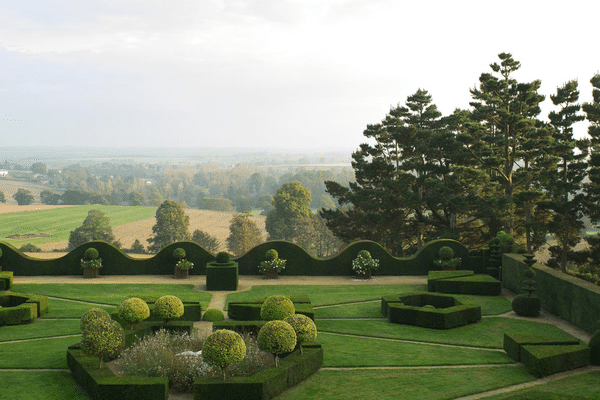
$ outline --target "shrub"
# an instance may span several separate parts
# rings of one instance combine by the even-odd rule
[[[209,308],[211,309],[206,310],[202,318],[205,321],[215,322],[216,321],[220,321],[224,320],[224,315],[222,311],[218,309],[214,308]]]
[[[144,246],[139,240],[140,239],[135,239],[134,243],[132,245],[131,249],[131,253],[138,254],[145,254],[146,252],[146,250]]]
[[[368,258],[373,258],[368,250],[360,250],[358,254],[359,257]]]
[[[167,324],[172,320],[176,319],[182,316],[184,312],[184,307],[182,301],[178,297],[170,295],[159,297],[154,304],[154,313],[157,317],[165,320],[165,324]]]
[[[379,265],[379,260],[372,258],[370,253],[365,250],[361,250],[358,254],[356,259],[352,260],[352,268],[357,274],[361,275],[365,274],[369,271],[378,269]]]
[[[85,251],[83,259],[87,261],[96,259],[99,257],[99,253],[97,249],[89,247],[86,251]]]
[[[278,253],[275,249],[271,249],[266,252],[265,257],[267,261],[270,261],[278,259]]]
[[[99,360],[99,368],[102,369],[102,360],[105,358],[113,358],[118,356],[123,347],[125,338],[123,329],[116,321],[105,318],[99,318],[89,323],[85,328],[83,332],[81,346],[84,352],[91,355],[97,356]]]
[[[288,322],[275,320],[266,323],[260,330],[257,337],[257,342],[260,349],[272,353],[274,357],[275,365],[278,366],[277,355],[292,352],[296,345],[297,339],[295,331],[293,327]]]
[[[186,259],[181,259],[176,263],[176,267],[180,269],[188,270],[193,268],[194,264],[188,260]]]
[[[597,330],[592,336],[589,342],[590,352],[590,360],[593,365],[600,365],[600,330]]]
[[[103,318],[106,319],[110,319],[110,316],[108,312],[102,309],[97,308],[93,308],[86,311],[82,316],[80,320],[80,327],[83,332],[87,325],[91,322],[95,320]]]
[[[275,295],[269,297],[263,302],[260,313],[261,318],[266,321],[279,320],[283,320],[290,316],[295,315],[295,308],[293,302],[288,298],[284,296],[280,295]]]
[[[27,243],[19,248],[20,251],[23,252],[42,252],[42,249],[38,246],[35,245],[31,243]]]
[[[225,369],[230,364],[238,362],[243,360],[246,354],[246,346],[243,340],[239,334],[230,330],[218,330],[207,337],[203,344],[203,357],[206,362],[221,369],[223,380],[225,380]]]
[[[229,253],[225,252],[219,252],[216,257],[216,262],[220,264],[226,264],[230,262],[230,257]]]
[[[285,319],[285,322],[287,322],[291,325],[294,330],[296,334],[297,341],[301,354],[303,354],[302,343],[315,340],[317,336],[317,329],[315,323],[308,317],[304,315],[300,314],[295,314]]]
[[[441,247],[438,253],[438,255],[442,260],[446,260],[450,259],[454,257],[454,252],[452,248],[448,246],[444,246],[442,247]]]
[[[176,248],[173,252],[173,257],[178,260],[180,260],[186,257],[186,251],[182,248]]]
[[[130,329],[132,329],[133,325],[138,323],[146,319],[150,316],[150,311],[148,306],[146,302],[139,298],[134,297],[124,300],[120,305],[118,309],[119,317],[126,321],[130,324]]]
[[[512,304],[512,308],[518,316],[537,317],[541,309],[541,305],[539,297],[532,295],[518,295],[513,299]]]

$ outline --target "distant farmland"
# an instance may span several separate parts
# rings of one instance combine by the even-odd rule
[[[110,221],[116,238],[121,241],[123,248],[130,248],[135,239],[139,239],[145,246],[149,243],[145,240],[152,235],[152,227],[155,223],[156,207],[111,206],[91,205],[86,205],[34,210],[44,206],[32,207],[0,206],[0,241],[8,243],[18,248],[24,244],[31,243],[41,247],[45,251],[61,250],[66,248],[70,232],[81,225],[90,210],[95,209],[100,210],[106,214]],[[200,229],[218,238],[221,242],[223,251],[225,249],[225,240],[229,233],[229,222],[232,217],[232,213],[203,210],[186,209],[186,213],[190,218],[190,234],[196,229]],[[264,235],[264,217],[251,217],[258,224]],[[20,211],[23,207],[30,211]]]

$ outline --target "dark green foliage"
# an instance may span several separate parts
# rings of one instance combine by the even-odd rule
[[[254,335],[258,334],[259,330],[265,325],[267,321],[254,320],[242,321],[233,321],[217,321],[213,323],[213,329],[226,329],[235,331],[241,334],[244,333],[248,333]]]
[[[444,247],[441,247],[438,253],[439,257],[443,260],[447,260],[453,258],[454,256],[454,252],[451,247],[447,246],[442,246]]]
[[[217,253],[221,245],[219,241],[216,237],[212,236],[205,232],[197,229],[193,232],[191,240],[199,245],[209,252],[213,254]]]
[[[574,337],[569,340],[558,340],[555,338],[544,336],[527,334],[523,334],[518,332],[504,332],[504,338],[503,347],[509,357],[518,362],[522,361],[521,358],[521,350],[523,346],[528,345],[546,345],[544,346],[557,345],[563,346],[570,345],[579,345],[580,341]]]
[[[436,288],[437,281],[443,279],[453,279],[455,278],[472,276],[474,275],[474,271],[462,270],[450,270],[448,271],[429,271],[428,276],[428,291],[433,292],[437,291]]]
[[[533,375],[539,378],[556,373],[579,368],[589,365],[590,361],[590,348],[584,345],[526,345],[522,347],[521,358],[526,370]]]
[[[48,189],[44,190],[40,193],[40,199],[42,204],[51,205],[58,205],[60,201],[61,197],[59,194],[54,193]]]
[[[239,257],[246,253],[259,244],[263,242],[262,234],[255,222],[251,220],[249,214],[245,213],[243,214],[234,214],[234,215],[230,222],[229,229],[230,233],[226,240],[228,250],[235,255]]]
[[[275,295],[267,298],[264,302],[261,307],[260,315],[263,320],[267,321],[280,320],[284,320],[289,317],[295,314],[295,308],[293,302],[288,298],[284,296],[280,295]]]
[[[274,209],[269,212],[265,221],[265,227],[269,235],[269,240],[281,240],[294,241],[299,237],[298,226],[298,222],[304,218],[310,216],[311,193],[309,189],[304,188],[301,183],[297,181],[285,183],[278,189],[273,202]]]
[[[10,289],[13,283],[14,279],[13,275],[13,271],[2,271],[4,272],[0,272],[0,291],[4,291]]]
[[[22,246],[18,249],[22,252],[42,252],[42,250],[40,247],[30,243],[28,243]]]
[[[271,261],[275,260],[279,258],[278,252],[274,249],[269,249],[265,254],[265,258],[267,261]]]
[[[186,253],[184,249],[177,247],[173,252],[173,258],[177,260],[180,260],[186,257]]]
[[[220,264],[226,264],[230,262],[230,257],[229,253],[225,252],[219,252],[216,257],[216,262]]]
[[[156,213],[156,224],[152,227],[153,236],[148,239],[149,244],[148,251],[157,252],[168,245],[179,241],[188,240],[189,236],[188,228],[189,224],[189,216],[186,215],[182,207],[178,203],[168,200],[161,204]]]
[[[98,250],[92,247],[86,249],[83,259],[86,260],[93,260],[98,258],[99,257],[99,253]]]
[[[210,308],[203,313],[202,320],[205,321],[216,322],[224,320],[224,315],[222,311],[218,309],[212,308]]]
[[[433,290],[435,292],[453,294],[468,294],[490,296],[497,296],[501,294],[502,288],[501,282],[489,275],[474,275],[470,276],[467,276],[435,280],[432,284]]]
[[[17,325],[31,322],[38,317],[38,304],[30,301],[30,295],[26,295],[13,293],[0,294],[0,326],[7,325]]]
[[[541,305],[539,297],[532,295],[518,295],[513,299],[512,304],[512,308],[518,316],[536,317],[539,315],[541,309]]]
[[[0,203],[6,203],[6,199],[3,191],[0,191]]]
[[[13,196],[13,197],[19,206],[24,205],[28,205],[32,203],[33,203],[34,198],[30,191],[25,189],[20,188],[19,187],[17,191]]]
[[[146,252],[146,250],[143,244],[137,239],[136,238],[134,242],[132,245],[131,249],[131,253],[138,254],[145,254]]]
[[[208,263],[206,269],[206,287],[208,291],[223,290],[233,291],[237,290],[239,280],[238,263],[229,261],[224,263],[214,262],[216,263]]]
[[[82,225],[74,230],[70,232],[68,249],[72,250],[88,242],[99,240],[114,243],[115,239],[109,219],[102,211],[96,210],[90,210]]]
[[[600,365],[600,330],[597,330],[592,336],[588,344],[590,348],[590,360],[593,365]]]

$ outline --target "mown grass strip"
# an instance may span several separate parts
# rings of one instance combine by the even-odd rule
[[[85,393],[80,389],[72,378],[70,371],[4,371],[0,370],[0,381],[6,383],[11,383],[2,385],[0,398],[4,400],[46,400],[50,399],[63,400],[89,400]]]
[[[6,342],[0,343],[0,354],[3,354],[0,358],[0,369],[63,369],[67,368],[66,354],[66,350],[69,346],[80,342],[80,336],[75,337],[55,338],[31,340],[20,342]]]
[[[25,325],[19,325],[5,326],[0,328],[0,342],[29,339],[44,338],[57,336],[76,335],[81,333],[79,320],[47,320],[41,319]]]
[[[318,341],[325,350],[324,367],[364,367],[387,366],[433,366],[456,365],[505,364],[513,363],[512,359],[502,352],[441,346],[433,347],[431,345],[408,343],[383,339],[363,337],[351,337],[323,332],[319,332]]]
[[[415,341],[487,348],[503,348],[503,339],[505,331],[516,331],[526,334],[541,334],[559,339],[574,339],[570,335],[553,326],[541,323],[498,317],[484,318],[481,322],[449,330],[426,329],[408,325],[393,324],[385,320],[317,320],[316,324],[319,332],[343,333],[361,336],[411,340]]]
[[[55,298],[49,298],[49,312],[42,317],[42,319],[55,318],[59,319],[64,318],[79,318],[88,310],[92,308],[100,308],[105,310],[110,313],[111,311],[115,310],[115,306],[108,306],[91,303],[82,303],[77,301],[57,299]]]
[[[368,398],[383,400],[409,399],[414,400],[446,400],[530,381],[535,379],[520,367],[511,365],[493,367],[461,368],[421,369],[397,370],[389,369],[341,371],[333,370],[324,370],[317,373],[304,382],[278,397],[278,400],[326,399],[331,400],[361,400]]]

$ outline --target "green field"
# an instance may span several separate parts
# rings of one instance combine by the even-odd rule
[[[70,232],[81,225],[90,210],[95,209],[105,213],[113,227],[154,217],[156,212],[156,207],[122,206],[83,205],[45,210],[8,213],[0,214],[0,240],[17,247],[30,243],[37,245],[41,244],[68,240]],[[21,239],[11,239],[7,237],[16,234],[22,235],[29,234],[45,234],[50,236],[37,238]]]

